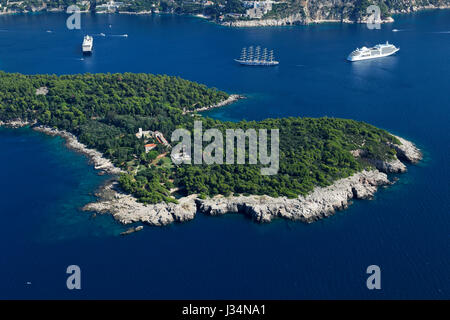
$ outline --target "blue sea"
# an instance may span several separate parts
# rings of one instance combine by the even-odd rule
[[[205,116],[226,120],[258,120],[270,117],[341,117],[365,121],[411,140],[424,151],[424,161],[409,167],[394,186],[380,189],[373,201],[357,201],[347,210],[312,224],[281,220],[259,226],[240,214],[212,217],[199,215],[191,222],[163,227],[150,227],[126,237],[118,235],[128,227],[120,225],[109,215],[94,215],[80,210],[83,205],[95,200],[94,192],[110,177],[98,175],[84,156],[67,149],[62,138],[46,136],[28,129],[0,129],[0,298],[204,299],[425,299],[450,299],[449,109],[450,105],[450,9],[395,16],[395,23],[383,25],[380,30],[369,30],[365,25],[327,24],[305,26],[235,29],[219,26],[198,18],[169,15],[134,16],[120,15],[81,15],[81,30],[67,30],[65,14],[47,14],[0,16],[0,69],[8,72],[61,74],[111,72],[142,72],[174,75],[249,97],[230,106],[206,112]],[[244,67],[233,63],[243,46],[260,45],[273,50],[281,65],[271,68]],[[344,58],[357,47],[374,45],[387,41],[402,48],[396,55],[377,60],[349,64]],[[367,290],[366,267],[377,264],[381,270],[381,290]],[[70,264],[81,267],[81,290],[68,290],[66,269]],[[81,56],[80,47],[84,34],[94,35],[94,54],[88,57]]]

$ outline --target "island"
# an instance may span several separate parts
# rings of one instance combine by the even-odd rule
[[[277,217],[311,222],[345,208],[355,199],[367,199],[372,197],[379,186],[392,184],[387,174],[406,172],[406,165],[402,162],[417,163],[423,156],[413,143],[364,122],[334,118],[304,118],[296,117],[255,121],[225,122],[201,116],[197,111],[232,103],[241,97],[173,76],[129,73],[117,74],[43,75],[27,75],[0,72],[0,125],[12,127],[29,126],[35,130],[65,138],[68,147],[88,155],[97,170],[102,174],[109,173],[112,178],[98,193],[98,201],[85,206],[83,210],[112,214],[114,218],[124,224],[139,222],[159,226],[193,219],[197,213],[219,215],[231,212],[247,214],[256,222],[268,222]],[[269,175],[262,174],[262,163],[210,164],[178,163],[174,160],[172,134],[177,129],[184,128],[191,131],[198,123],[205,129],[217,129],[219,133],[231,130],[247,130],[279,129],[279,165],[277,173]]]
[[[149,14],[156,13],[192,15],[208,19],[226,26],[240,27],[273,26],[330,22],[355,23],[366,23],[371,15],[366,9],[373,4],[380,8],[380,23],[393,21],[392,14],[408,13],[426,9],[437,9],[450,8],[450,0],[349,0],[234,0],[123,0],[119,1],[103,0],[92,1],[82,0],[26,0],[18,1],[0,0],[0,14],[10,14],[34,12],[64,12],[71,5],[76,5],[83,12],[133,14]]]

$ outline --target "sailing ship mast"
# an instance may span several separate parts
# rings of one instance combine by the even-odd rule
[[[247,57],[247,60],[253,60],[253,46],[250,46],[249,49],[249,53]]]
[[[261,48],[261,46],[251,46],[249,47],[243,47],[242,49],[240,58],[234,60],[237,62],[244,65],[261,66],[274,66],[279,64],[279,62],[274,60],[273,50],[268,51],[268,48]]]
[[[260,53],[261,47],[259,46],[256,47],[256,52],[255,61],[260,61]]]
[[[262,60],[265,61],[267,61],[267,51],[268,53],[267,48],[264,48],[263,52],[263,56]]]
[[[242,50],[240,60],[244,61],[245,59],[246,61],[246,54],[247,50],[245,46]]]

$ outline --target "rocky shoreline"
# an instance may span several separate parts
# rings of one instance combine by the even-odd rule
[[[195,112],[201,112],[210,110],[215,108],[219,108],[233,103],[241,99],[245,99],[245,96],[240,95],[236,94],[231,94],[228,98],[216,104],[210,106],[194,109],[196,110],[192,110],[184,111],[183,114]]]
[[[302,25],[314,24],[331,23],[344,23],[348,24],[359,23],[367,23],[367,20],[361,20],[356,22],[352,20],[348,19],[315,19],[307,18],[305,19],[303,15],[299,14],[295,14],[284,18],[276,19],[247,20],[239,20],[227,22],[219,23],[224,26],[235,27],[264,27],[279,26]],[[379,23],[391,23],[395,21],[391,16],[387,18],[379,21]]]
[[[32,122],[19,120],[14,120],[6,122],[0,121],[0,126],[10,127],[11,128],[18,128],[22,127],[29,126],[34,130],[48,135],[55,136],[60,136],[66,140],[66,146],[71,149],[78,152],[86,155],[93,164],[95,169],[103,173],[114,175],[119,174],[123,172],[122,170],[114,166],[110,160],[106,158],[104,158],[102,153],[94,149],[90,149],[86,146],[78,141],[76,136],[68,132],[44,126],[35,126],[36,122]]]
[[[396,136],[401,145],[391,144],[396,150],[398,157],[387,161],[368,159],[360,149],[352,151],[353,156],[363,158],[373,165],[376,169],[359,172],[349,177],[338,180],[328,187],[316,187],[310,194],[292,199],[285,197],[274,198],[269,196],[261,196],[257,195],[224,197],[219,195],[208,199],[201,199],[195,194],[178,199],[178,204],[172,203],[161,203],[148,205],[138,202],[136,198],[121,191],[116,178],[112,179],[102,187],[96,194],[98,201],[85,205],[82,210],[103,214],[109,213],[118,221],[123,224],[128,224],[141,222],[153,226],[162,226],[177,222],[184,222],[194,219],[197,213],[215,216],[230,213],[238,213],[247,215],[253,220],[260,223],[269,222],[276,218],[281,218],[309,223],[334,214],[336,211],[346,209],[353,199],[368,199],[372,198],[380,186],[393,184],[388,178],[387,173],[402,173],[406,171],[406,165],[402,162],[417,163],[422,159],[422,153],[414,144],[400,137]],[[88,148],[83,144],[71,133],[43,126],[33,126],[34,130],[50,135],[57,135],[65,138],[67,147],[87,155],[93,163],[96,170],[115,175],[123,171],[116,167],[98,151]],[[7,122],[0,121],[0,125],[15,128],[35,125],[35,122],[15,120]],[[135,229],[129,228],[124,235],[141,230],[141,228]]]
[[[249,216],[256,222],[269,222],[276,218],[282,218],[309,223],[333,214],[338,210],[347,208],[352,199],[368,199],[372,197],[379,186],[391,184],[386,174],[376,170],[359,172],[350,177],[336,181],[333,185],[323,188],[318,187],[310,194],[305,197],[301,196],[295,199],[289,199],[285,197],[274,198],[267,196],[246,196],[230,197],[218,196],[208,199],[199,199],[196,194],[179,199],[179,204],[167,203],[160,203],[152,205],[143,205],[130,195],[122,193],[118,188],[116,181],[109,183],[96,195],[100,197],[98,202],[90,203],[83,207],[83,211],[92,211],[100,213],[111,213],[115,219],[123,224],[141,222],[153,226],[162,226],[177,222],[184,222],[194,219],[196,214],[200,213],[213,216],[222,215],[228,213],[240,213]]]
[[[238,20],[223,22],[219,25],[231,27],[264,27],[279,26],[302,25],[329,23],[342,23],[351,24],[355,23],[364,24],[368,22],[368,17],[355,21],[347,18],[339,19],[322,19],[312,18],[309,16],[305,17],[302,13],[297,13],[284,18],[274,19],[244,20]],[[392,10],[390,14],[405,14],[425,10],[445,9],[449,9],[450,5],[443,4],[439,6],[431,5],[417,6],[409,7],[408,9],[396,10]],[[394,19],[392,17],[388,17],[377,22],[382,24],[389,23],[393,23]]]
[[[90,160],[93,164],[95,169],[105,173],[114,175],[123,172],[122,170],[114,166],[110,160],[103,157],[102,153],[96,150],[87,148],[85,145],[79,142],[76,136],[68,132],[56,129],[43,126],[36,126],[31,129],[36,131],[44,133],[48,135],[56,136],[60,136],[66,140],[66,146],[71,149],[81,153],[87,155]]]
[[[21,119],[15,119],[17,120],[13,120],[5,122],[4,122],[0,120],[0,127],[17,128],[19,128],[27,126],[31,126],[35,124],[36,122],[37,121],[32,122],[20,120]]]
[[[311,18],[309,15],[305,17],[303,14],[299,13],[293,14],[284,18],[273,19],[243,20],[238,20],[222,22],[217,22],[210,17],[202,14],[192,14],[190,13],[185,15],[197,17],[209,20],[223,26],[236,27],[263,27],[278,26],[301,25],[328,23],[346,23],[350,24],[355,23],[367,23],[367,17],[356,21],[347,18],[337,19],[323,18],[325,19]],[[443,3],[445,4],[435,5],[432,4],[411,6],[404,9],[392,10],[389,12],[392,14],[406,14],[424,10],[449,9],[450,5]],[[25,13],[25,14],[45,11],[50,13],[57,12],[65,12],[65,9],[59,8],[48,9],[45,7],[37,7],[29,11],[17,12],[19,11],[1,11],[0,15],[12,15],[20,13]],[[136,12],[124,11],[119,11],[114,14],[130,15],[134,15],[138,16],[142,15],[161,14],[169,14],[180,15],[175,13],[161,12],[150,11],[140,11]],[[395,21],[392,17],[388,17],[378,22],[380,23],[391,23]],[[96,14],[112,14],[108,12],[96,12]],[[90,11],[86,10],[81,11],[81,13],[89,13]]]
[[[229,213],[237,213],[244,214],[250,217],[256,222],[269,222],[276,218],[282,218],[309,223],[334,214],[338,210],[346,209],[353,199],[368,199],[372,198],[380,186],[393,184],[388,178],[387,173],[406,171],[406,167],[397,157],[392,160],[377,162],[377,169],[363,171],[346,178],[339,180],[327,187],[316,187],[311,194],[293,199],[282,197],[275,198],[267,196],[233,196],[229,197],[219,196],[207,199],[201,199],[195,194],[179,199],[179,204],[169,203],[162,203],[147,205],[138,202],[133,196],[121,192],[116,181],[111,182],[104,186],[98,194],[99,201],[83,206],[83,211],[94,211],[100,213],[111,213],[115,219],[123,224],[127,224],[139,222],[154,226],[162,226],[177,222],[182,222],[194,219],[196,214],[200,213],[213,216]],[[420,150],[412,143],[404,139],[397,137],[402,145],[394,145],[401,160],[416,164],[422,157]],[[355,151],[354,156],[365,156]]]

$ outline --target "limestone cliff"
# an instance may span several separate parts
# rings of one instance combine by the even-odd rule
[[[325,22],[366,23],[370,15],[366,11],[367,7],[372,4],[380,7],[381,23],[392,22],[393,20],[390,16],[397,13],[407,13],[425,9],[450,8],[450,0],[379,0],[375,1],[363,0],[282,0],[273,5],[273,9],[260,19],[254,19],[248,20],[242,19],[224,22],[224,25],[239,27],[287,25],[317,23]]]

